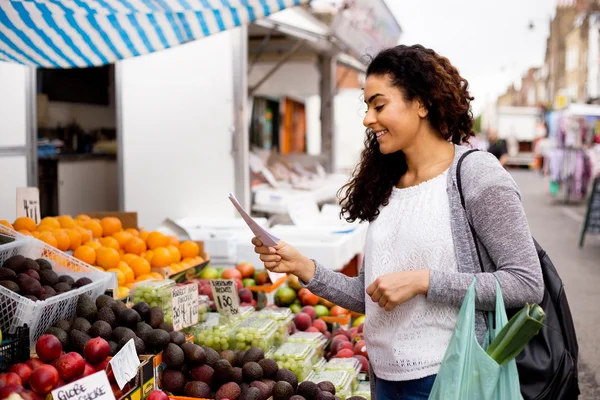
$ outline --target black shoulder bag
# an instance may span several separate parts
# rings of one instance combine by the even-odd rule
[[[554,400],[569,399],[576,399],[580,392],[578,382],[578,345],[572,317],[562,281],[548,255],[534,239],[537,252],[541,265],[545,290],[541,306],[546,314],[545,320],[542,328],[539,332],[516,358],[520,381],[521,390],[524,400],[534,400],[550,399]],[[460,157],[457,167],[457,184],[463,208],[467,211],[461,185],[460,169],[464,158],[475,150],[470,150]],[[477,235],[473,226],[469,220],[469,224],[476,248],[481,271],[484,272],[480,251],[476,241]],[[520,310],[506,310],[509,319]]]

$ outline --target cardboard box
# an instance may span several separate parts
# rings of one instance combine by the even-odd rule
[[[141,400],[146,398],[155,387],[154,364],[155,355],[142,355],[139,356],[141,363],[138,369],[138,374],[135,379],[134,387],[128,392],[118,399],[120,400]]]

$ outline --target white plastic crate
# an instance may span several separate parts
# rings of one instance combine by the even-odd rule
[[[93,281],[89,284],[43,301],[35,302],[31,300],[0,286],[0,327],[3,332],[14,333],[17,327],[28,324],[30,331],[30,338],[31,346],[51,326],[60,319],[72,319],[75,315],[77,303],[79,296],[85,293],[95,299],[106,291],[112,279],[111,274],[96,269],[34,238],[26,238],[0,247],[0,266],[9,258],[18,254],[34,259],[43,258],[51,262],[54,271],[59,275],[70,275],[75,281],[85,276]],[[0,226],[0,232],[11,235],[9,231]]]

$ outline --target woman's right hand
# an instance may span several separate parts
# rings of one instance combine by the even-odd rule
[[[261,260],[269,271],[280,273],[293,274],[307,284],[314,276],[316,268],[314,262],[300,253],[292,246],[280,240],[277,245],[273,247],[264,246],[260,239],[254,237],[251,242],[255,247],[255,252],[260,255]]]

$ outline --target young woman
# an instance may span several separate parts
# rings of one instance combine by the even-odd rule
[[[275,247],[265,247],[257,238],[253,239],[255,250],[269,270],[297,275],[310,291],[345,308],[366,314],[365,334],[377,399],[427,399],[456,324],[457,314],[473,276],[477,274],[476,329],[480,342],[487,330],[484,310],[494,310],[496,279],[500,282],[506,307],[514,308],[542,301],[543,281],[539,262],[516,184],[494,156],[484,152],[475,152],[464,159],[461,168],[462,191],[465,197],[467,213],[462,206],[456,180],[457,161],[468,148],[461,146],[473,135],[468,84],[447,59],[419,45],[400,46],[381,51],[368,66],[364,97],[368,108],[364,120],[367,136],[360,163],[347,187],[341,204],[344,216],[350,221],[370,221],[364,253],[364,265],[358,277],[350,278],[330,270],[309,259],[287,243],[281,242]],[[483,262],[483,272],[479,263],[475,242],[479,248]],[[473,238],[469,224],[473,225],[477,238]]]

